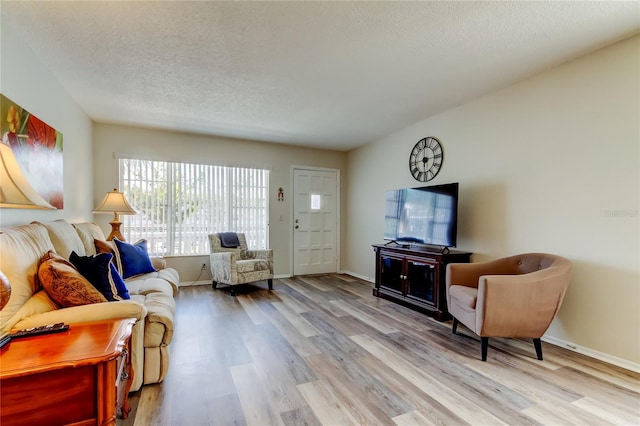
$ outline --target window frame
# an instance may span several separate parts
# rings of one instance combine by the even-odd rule
[[[270,170],[266,168],[250,167],[237,167],[119,156],[118,161],[119,170],[118,177],[121,190],[138,213],[134,216],[121,216],[124,224],[123,234],[130,241],[143,238],[148,240],[149,254],[153,256],[200,256],[209,254],[208,233],[231,231],[246,233],[248,247],[255,249],[269,249],[269,186]],[[144,186],[158,187],[162,181],[166,186],[164,197],[151,196],[151,207],[154,213],[145,215],[142,211],[150,211],[137,200],[145,193]],[[131,176],[136,161],[156,172],[152,180],[144,179],[142,171],[136,170],[137,176]],[[189,204],[201,207],[192,211],[190,216],[181,222],[178,214],[184,214]],[[183,237],[191,229],[195,229],[196,237]],[[155,231],[149,232],[148,228],[161,228],[158,238]],[[134,195],[134,185],[139,189],[138,195]],[[165,217],[161,223],[156,222],[158,217]],[[186,220],[192,221],[192,225],[184,224]],[[157,205],[158,200],[164,207]],[[188,249],[195,246],[195,251]],[[161,173],[162,164],[165,170]],[[157,178],[158,174],[164,177]]]

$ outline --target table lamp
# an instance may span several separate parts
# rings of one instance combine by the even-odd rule
[[[126,241],[119,230],[122,224],[119,219],[119,214],[130,215],[134,215],[137,213],[128,203],[123,193],[119,192],[115,187],[113,191],[108,192],[103,200],[93,211],[93,213],[101,214],[106,213],[114,213],[114,218],[110,223],[112,227],[111,232],[107,238],[108,241],[112,241],[114,237],[121,241]]]

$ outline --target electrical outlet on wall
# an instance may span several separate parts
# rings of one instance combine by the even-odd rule
[[[205,270],[206,266],[206,263],[203,263],[201,267],[201,271]]]

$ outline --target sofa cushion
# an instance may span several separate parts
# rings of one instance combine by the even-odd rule
[[[174,297],[174,292],[173,287],[170,283],[163,279],[155,278],[150,274],[145,274],[139,277],[146,277],[148,278],[133,279],[125,281],[128,289],[129,289],[129,293],[133,298],[133,295],[146,295],[152,293],[163,293],[169,296]]]
[[[52,251],[48,251],[42,258],[38,267],[38,277],[39,281],[51,299],[60,307],[68,307],[96,303],[106,302],[105,297],[85,278],[79,273],[71,263]]]
[[[148,254],[147,249],[147,241],[142,239],[133,244],[114,239],[113,246],[115,255],[114,259],[118,270],[124,279],[138,275],[155,271]]]
[[[104,234],[99,226],[94,223],[88,222],[81,223],[76,223],[72,224],[76,231],[84,247],[86,256],[90,256],[97,253],[95,245],[93,240],[105,240]]]
[[[69,260],[86,279],[97,289],[101,292],[108,301],[121,300],[125,300],[130,298],[126,285],[111,261],[114,255],[107,253],[102,253],[92,256],[80,256],[72,252]]]
[[[153,278],[159,278],[165,281],[169,284],[173,291],[172,293],[174,297],[178,295],[179,289],[179,275],[175,269],[171,268],[164,268],[153,272],[139,275],[130,278],[126,280],[127,287],[128,287],[131,293],[132,286],[139,286],[142,285],[137,282],[147,280]]]
[[[73,250],[80,255],[85,255],[85,249],[83,244],[74,227],[67,221],[63,219],[41,223],[47,230],[50,238],[55,248],[55,252],[67,260]]]

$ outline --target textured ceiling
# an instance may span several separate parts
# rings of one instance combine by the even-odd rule
[[[434,114],[640,32],[640,2],[206,2],[1,2],[2,20],[30,46],[87,114],[95,121],[153,127],[224,136],[346,150],[380,138]]]

